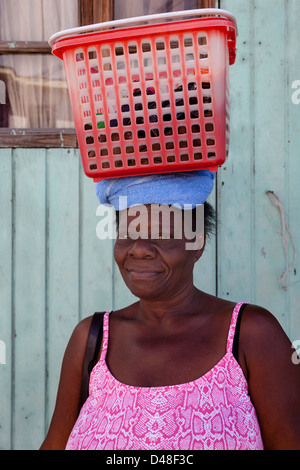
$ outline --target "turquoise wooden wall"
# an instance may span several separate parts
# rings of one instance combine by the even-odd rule
[[[94,190],[94,184],[83,175],[78,150],[63,149],[0,149],[0,342],[5,345],[5,364],[0,363],[0,449],[37,449],[43,440],[53,411],[62,357],[68,339],[77,321],[97,310],[117,308],[130,302],[132,297],[123,284],[113,262],[112,240],[99,241],[96,236],[96,209],[98,205]],[[265,191],[272,190],[280,196],[298,254],[300,250],[300,223],[299,218],[300,196],[300,132],[300,105],[292,104],[292,82],[300,79],[299,28],[300,0],[221,0],[220,6],[233,12],[237,18],[239,29],[237,62],[231,69],[231,144],[229,160],[218,173],[216,187],[209,200],[218,207],[219,220],[217,237],[211,240],[202,259],[198,262],[195,273],[196,285],[211,293],[237,301],[244,300],[261,305],[272,311],[292,340],[300,339],[300,269],[298,260],[291,273],[287,292],[282,289],[278,278],[286,267],[279,210],[272,205]],[[293,254],[289,243],[290,260]]]

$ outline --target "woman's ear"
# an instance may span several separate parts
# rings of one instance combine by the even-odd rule
[[[196,239],[195,246],[196,244],[195,257],[195,262],[197,262],[201,257],[204,251],[205,246],[206,242],[206,233],[204,232],[200,232],[202,233],[197,234]]]
[[[193,240],[193,241],[186,242],[186,250],[189,250],[194,252],[195,258],[195,263],[201,257],[204,250],[205,245],[206,241],[206,232],[202,231],[198,233],[197,234]]]

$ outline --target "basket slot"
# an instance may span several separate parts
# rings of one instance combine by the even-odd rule
[[[94,133],[97,134],[97,143],[100,144],[98,164],[104,169],[108,166],[103,164],[106,162],[102,158],[106,156],[105,153],[109,154],[112,153],[112,147],[109,137],[108,139],[109,127],[108,117],[109,115],[109,107],[113,106],[113,104],[115,97],[115,92],[113,88],[108,89],[105,87],[105,83],[109,77],[111,77],[112,70],[111,59],[111,52],[109,47],[102,48],[98,46],[97,51],[98,59],[103,59],[102,68],[99,60],[99,76],[100,86],[97,90],[99,97],[99,101],[95,111],[97,119],[97,124]]]
[[[180,34],[179,38],[180,60],[183,65],[183,76],[181,80],[181,84],[175,84],[174,88],[174,92],[176,95],[175,102],[176,110],[177,130],[179,137],[179,146],[180,154],[179,158],[180,162],[186,164],[193,160],[191,134],[191,117],[189,100],[190,102],[190,95],[189,78],[187,75],[189,68],[190,70],[191,64],[186,64],[186,55],[187,53],[186,48],[191,46],[193,44],[193,40],[191,36],[187,39],[185,35]],[[189,49],[189,59],[194,58],[194,54]],[[193,71],[195,67],[193,63]],[[194,70],[193,75],[196,74]]]
[[[181,61],[184,65],[184,71],[182,81],[182,93],[178,93],[177,98],[177,103],[179,106],[184,104],[184,108],[180,111],[180,108],[177,109],[183,114],[180,118],[180,121],[184,119],[184,123],[178,127],[178,131],[182,137],[180,140],[180,161],[185,163],[193,160],[193,154],[191,130],[192,123],[190,111],[190,94],[192,93],[195,99],[195,92],[189,85],[190,75],[193,75],[194,80],[195,73],[194,52],[192,52],[191,46],[186,46],[189,44],[195,43],[190,35],[188,41],[184,34],[180,34],[180,45]],[[189,61],[186,63],[186,55],[188,54]],[[190,49],[187,52],[187,47]]]
[[[167,107],[167,112],[163,112],[163,121],[165,124],[164,129],[168,128],[173,127],[175,131],[173,134],[175,149],[179,149],[179,142],[178,135],[176,131],[176,123],[175,127],[172,121],[176,115],[176,109],[175,102],[176,98],[174,88],[175,87],[172,64],[172,58],[173,54],[172,51],[176,50],[174,55],[178,55],[178,50],[179,44],[177,36],[170,36],[165,42],[165,53],[167,61],[167,67],[169,95],[169,99],[165,99],[171,103]],[[168,120],[170,115],[172,119]]]
[[[139,139],[137,156],[138,164],[145,166],[149,165],[149,154],[151,147],[152,141],[149,130],[149,125],[157,123],[157,112],[154,104],[156,101],[158,94],[154,81],[152,54],[153,45],[150,38],[144,38],[137,41],[137,54],[139,66],[140,82],[140,95],[135,100],[138,105],[143,107],[143,111],[138,111],[137,113],[139,117],[143,117],[146,121],[142,122],[143,126],[138,129],[138,141]]]
[[[124,165],[121,157],[125,154],[125,140],[124,129],[129,126],[131,126],[131,104],[128,103],[128,93],[126,93],[126,85],[127,81],[126,68],[125,49],[124,44],[120,42],[115,44],[111,51],[112,52],[111,56],[112,69],[114,80],[115,95],[114,98],[114,115],[111,114],[110,127],[110,139],[112,143],[112,154],[110,154],[110,160],[112,168],[122,168]],[[115,119],[117,124],[115,127]],[[117,126],[117,130],[113,129]]]
[[[138,47],[135,41],[127,44],[125,51],[125,58],[127,75],[128,89],[128,95],[127,100],[124,96],[124,103],[129,101],[129,106],[131,113],[131,125],[130,130],[124,132],[124,136],[126,141],[125,152],[126,158],[123,163],[125,167],[134,167],[137,165],[138,145],[138,141],[137,137],[138,131],[138,126],[140,121],[136,117],[143,118],[143,107],[141,99],[141,90],[140,81],[141,79],[139,67],[139,59],[137,53]]]
[[[199,85],[199,102],[202,102],[200,117],[201,136],[202,148],[202,155],[204,162],[208,157],[208,144],[212,143],[212,141],[207,142],[206,135],[207,130],[206,123],[207,123],[206,119],[212,116],[212,108],[213,104],[211,88],[210,61],[209,44],[210,42],[207,35],[202,33],[198,33],[195,39],[197,45],[196,64],[197,62],[198,73],[201,77]]]
[[[98,171],[97,156],[97,151],[95,145],[95,141],[94,136],[90,134],[92,130],[96,125],[96,120],[94,114],[94,108],[96,103],[94,97],[94,85],[93,78],[97,75],[98,71],[97,57],[95,49],[89,52],[87,48],[82,48],[82,50],[77,50],[75,53],[75,57],[77,69],[78,81],[81,104],[81,110],[83,119],[85,134],[86,150],[88,161],[88,166],[90,171]]]

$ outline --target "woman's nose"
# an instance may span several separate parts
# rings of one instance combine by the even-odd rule
[[[156,251],[155,247],[151,241],[151,240],[148,239],[138,238],[135,240],[133,240],[130,249],[128,250],[128,254],[133,257],[140,258],[154,258],[156,255]]]

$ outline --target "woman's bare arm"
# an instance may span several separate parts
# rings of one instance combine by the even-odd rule
[[[248,380],[249,392],[257,413],[261,429],[265,449],[274,450],[300,450],[300,365],[292,360],[294,351],[290,341],[278,322],[272,314],[263,308],[249,305],[245,310],[241,326],[240,344],[244,353],[249,375]]]
[[[72,334],[66,349],[63,360],[55,408],[48,433],[40,449],[41,450],[64,450],[66,446],[67,441],[78,416],[82,370],[85,349],[90,326],[92,317],[88,317],[83,320],[77,325]]]

